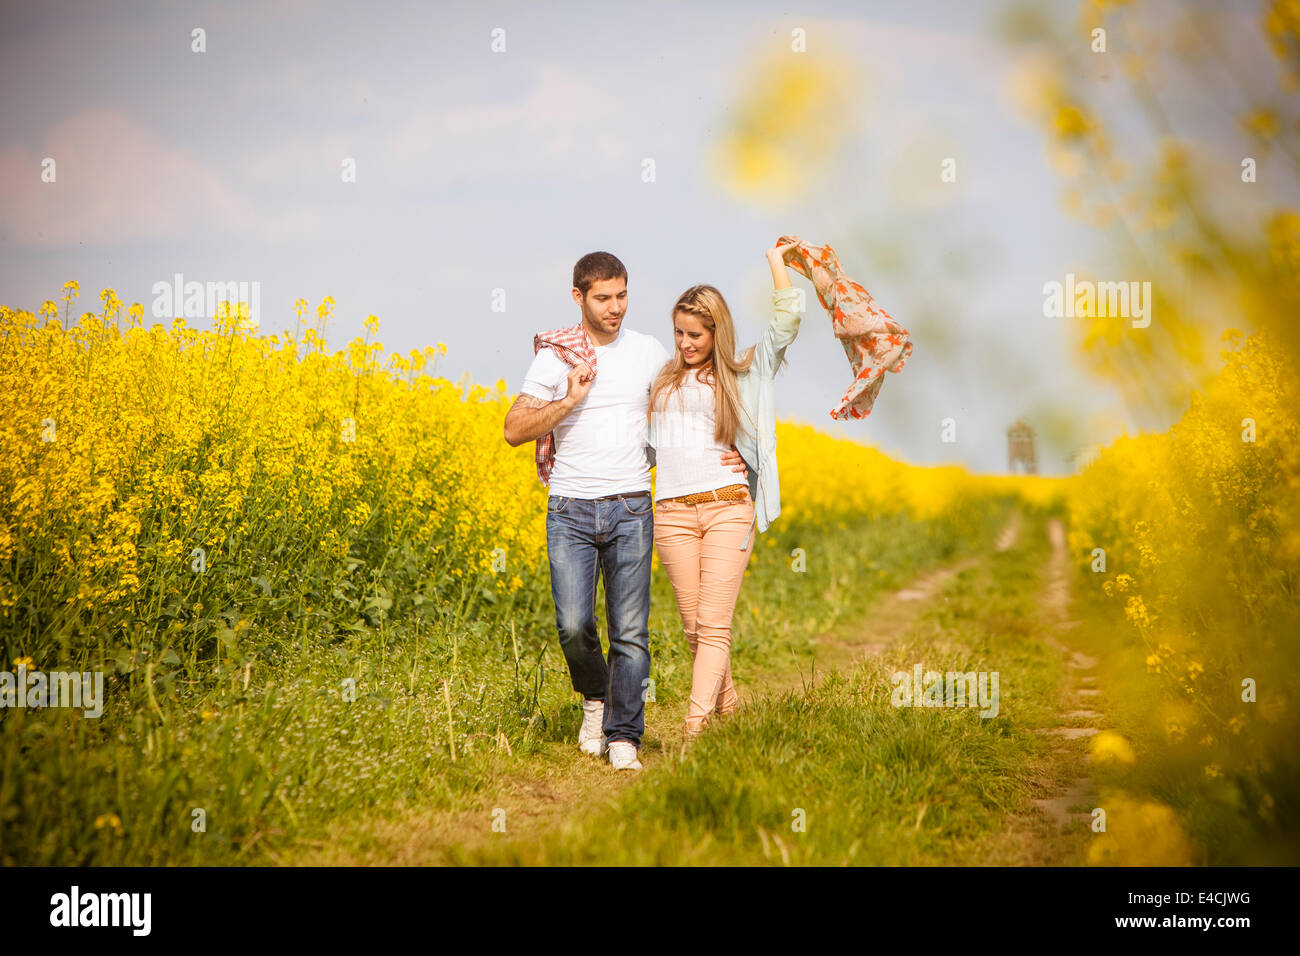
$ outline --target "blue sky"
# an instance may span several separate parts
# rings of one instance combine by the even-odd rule
[[[34,310],[72,278],[82,286],[73,314],[97,307],[100,288],[149,306],[153,284],[181,272],[190,281],[260,281],[263,332],[294,327],[293,300],[336,298],[329,343],[341,349],[373,312],[389,351],[447,343],[439,373],[518,388],[536,331],[578,321],[569,291],[573,261],[593,249],[614,252],[630,269],[628,325],[673,344],[668,308],[688,285],[708,281],[728,296],[743,345],[762,334],[771,294],[764,252],[783,233],[835,247],[847,272],[914,335],[915,353],[904,371],[886,381],[873,414],[863,422],[834,423],[828,415],[850,380],[848,365],[815,299],[777,387],[781,415],[866,442],[915,464],[960,463],[981,473],[1005,468],[1005,428],[1015,417],[1051,410],[1075,422],[1071,441],[1041,451],[1043,473],[1065,474],[1071,448],[1143,426],[1101,386],[1074,366],[1063,322],[1042,317],[1043,282],[1062,278],[1095,251],[1096,235],[1065,215],[1040,132],[1012,103],[1013,55],[995,34],[995,3],[755,3],[345,4],[338,3],[8,4],[0,15],[0,303]],[[764,204],[728,194],[705,162],[764,54],[787,47],[794,26],[807,30],[809,56],[833,55],[853,65],[856,87],[844,116],[845,137],[824,175]],[[959,156],[958,184],[939,184],[938,162]],[[58,184],[40,183],[40,162],[47,155],[58,161]],[[342,157],[356,158],[357,183],[340,182]],[[957,443],[940,442],[940,422],[958,421]],[[190,52],[192,28],[206,30],[207,52]],[[491,31],[506,30],[506,53],[491,52]],[[506,290],[506,312],[491,311],[494,288]],[[640,179],[644,157],[656,160],[655,182]],[[806,130],[811,153],[826,131]]]

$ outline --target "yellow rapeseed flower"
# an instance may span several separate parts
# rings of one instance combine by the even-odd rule
[[[1125,614],[1127,619],[1136,626],[1143,627],[1149,626],[1152,619],[1141,596],[1135,595],[1130,597],[1125,606]]]
[[[1130,744],[1123,736],[1116,732],[1108,730],[1103,730],[1091,738],[1090,753],[1093,760],[1099,763],[1113,763],[1127,765],[1133,765],[1136,761],[1135,755]]]
[[[1197,864],[1202,854],[1186,834],[1173,810],[1164,804],[1116,794],[1105,794],[1097,801],[1106,814],[1106,831],[1094,836],[1087,851],[1087,860],[1090,865],[1121,866],[1188,866]]]

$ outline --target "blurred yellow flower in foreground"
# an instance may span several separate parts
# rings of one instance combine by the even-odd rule
[[[1087,853],[1087,862],[1092,865],[1133,866],[1189,866],[1198,863],[1198,852],[1183,830],[1171,808],[1159,803],[1135,800],[1122,795],[1109,795],[1100,801],[1100,805],[1106,812],[1106,831],[1096,836]]]
[[[1139,596],[1132,596],[1125,606],[1125,612],[1127,619],[1136,626],[1149,626],[1152,619],[1148,612],[1143,599]]]
[[[1094,761],[1101,763],[1117,763],[1127,765],[1135,764],[1136,759],[1131,746],[1123,736],[1113,731],[1106,730],[1099,733],[1093,737],[1090,749],[1091,756]]]
[[[734,194],[752,201],[782,201],[807,190],[814,173],[834,157],[843,138],[842,116],[851,94],[861,100],[863,83],[853,81],[846,65],[837,58],[823,53],[816,60],[781,51],[757,65],[734,112],[734,122],[717,140],[711,160],[715,174]]]

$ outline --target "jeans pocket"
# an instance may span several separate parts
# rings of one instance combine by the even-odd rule
[[[550,495],[547,501],[547,514],[558,514],[563,513],[568,506],[572,498],[564,496]]]
[[[629,515],[638,517],[647,515],[653,510],[653,503],[648,495],[644,497],[626,498],[622,499],[625,509]]]

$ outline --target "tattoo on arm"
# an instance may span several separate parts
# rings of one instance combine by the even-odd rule
[[[513,405],[514,408],[543,408],[551,403],[532,395],[525,393],[520,393]]]

